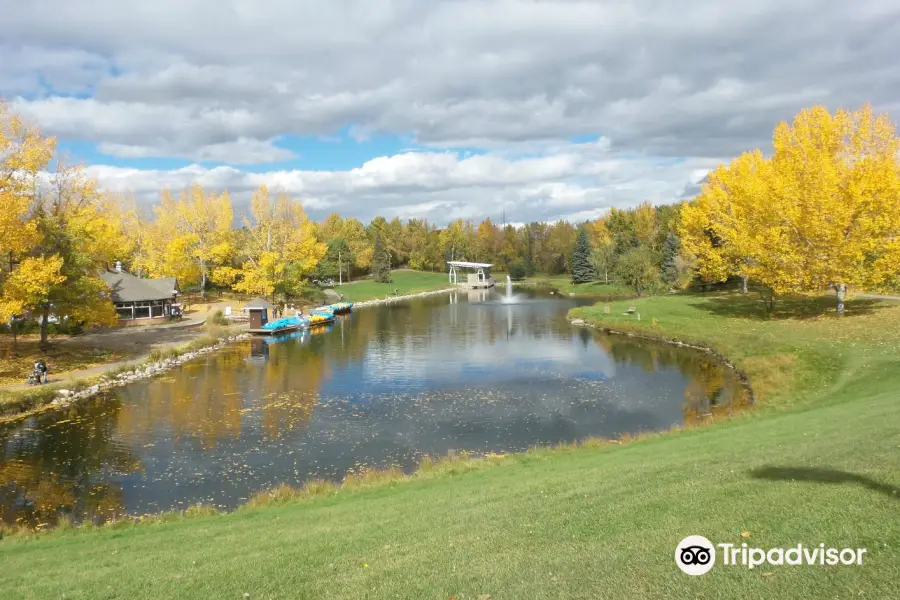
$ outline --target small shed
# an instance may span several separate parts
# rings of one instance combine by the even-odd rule
[[[249,314],[249,328],[252,330],[261,329],[265,324],[269,322],[269,317],[270,311],[274,310],[275,306],[263,299],[259,298],[253,298],[241,309]]]

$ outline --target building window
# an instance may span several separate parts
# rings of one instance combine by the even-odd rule
[[[134,316],[133,306],[121,304],[116,307],[117,314],[120,320],[133,320]]]
[[[151,303],[147,301],[142,302],[135,302],[135,319],[145,319],[150,318]]]

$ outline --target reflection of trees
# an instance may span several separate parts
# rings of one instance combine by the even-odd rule
[[[312,333],[308,343],[301,344],[291,340],[284,343],[270,344],[269,357],[264,367],[258,374],[259,379],[254,387],[260,390],[268,390],[267,394],[258,400],[261,404],[263,433],[266,439],[275,439],[305,427],[311,418],[313,410],[319,399],[319,390],[329,371],[324,351],[329,345],[323,343],[323,336]]]
[[[153,381],[134,392],[122,392],[143,394],[143,398],[136,398],[129,410],[121,412],[118,426],[124,436],[146,438],[155,427],[168,426],[174,441],[199,441],[203,449],[213,449],[222,440],[240,438],[244,415],[258,411],[262,414],[262,425],[266,439],[273,439],[295,430],[311,418],[313,408],[318,400],[318,391],[328,372],[323,352],[322,337],[315,332],[306,343],[300,343],[299,338],[280,341],[269,340],[265,362],[248,365],[245,359],[252,354],[251,341],[207,356],[203,360],[188,364],[167,377]]]
[[[225,438],[235,439],[241,434],[242,393],[240,389],[243,366],[243,353],[233,348],[208,355],[204,360],[187,364],[171,375],[134,388],[125,388],[121,393],[126,395],[139,394],[143,396],[130,403],[129,409],[120,412],[118,427],[123,436],[146,438],[149,432],[161,425],[168,425],[173,441],[199,440],[203,448],[214,448],[219,440]]]
[[[695,351],[668,345],[610,335],[597,336],[597,342],[617,363],[638,366],[649,373],[664,368],[676,368],[690,379],[684,391],[684,422],[688,425],[702,422],[711,415],[715,416],[743,408],[747,399],[743,389],[735,376],[721,363]]]
[[[123,499],[121,487],[109,479],[116,474],[140,470],[140,463],[126,447],[117,444],[112,440],[117,417],[121,410],[121,402],[110,398],[97,398],[72,407],[64,412],[40,417],[19,428],[0,431],[0,508],[4,522],[36,525],[40,523],[55,524],[60,514],[69,514],[76,520],[84,519],[100,521],[123,513]]]

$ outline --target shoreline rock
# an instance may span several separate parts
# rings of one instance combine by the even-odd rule
[[[392,296],[387,298],[371,300],[361,302],[353,304],[353,309],[379,305],[390,304],[416,298],[436,295],[449,293],[456,290],[458,288],[445,288],[438,290],[434,290],[426,292],[396,296]]]

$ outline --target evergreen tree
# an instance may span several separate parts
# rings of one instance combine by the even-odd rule
[[[591,260],[591,248],[586,227],[580,227],[571,259],[572,279],[574,283],[586,283],[595,280],[595,270]]]
[[[660,272],[662,281],[670,285],[674,284],[678,280],[679,276],[676,259],[680,250],[680,240],[676,235],[670,232],[666,235],[663,246],[663,258]]]
[[[373,280],[380,283],[391,283],[390,257],[390,253],[380,233],[376,231],[375,238],[372,272]]]

